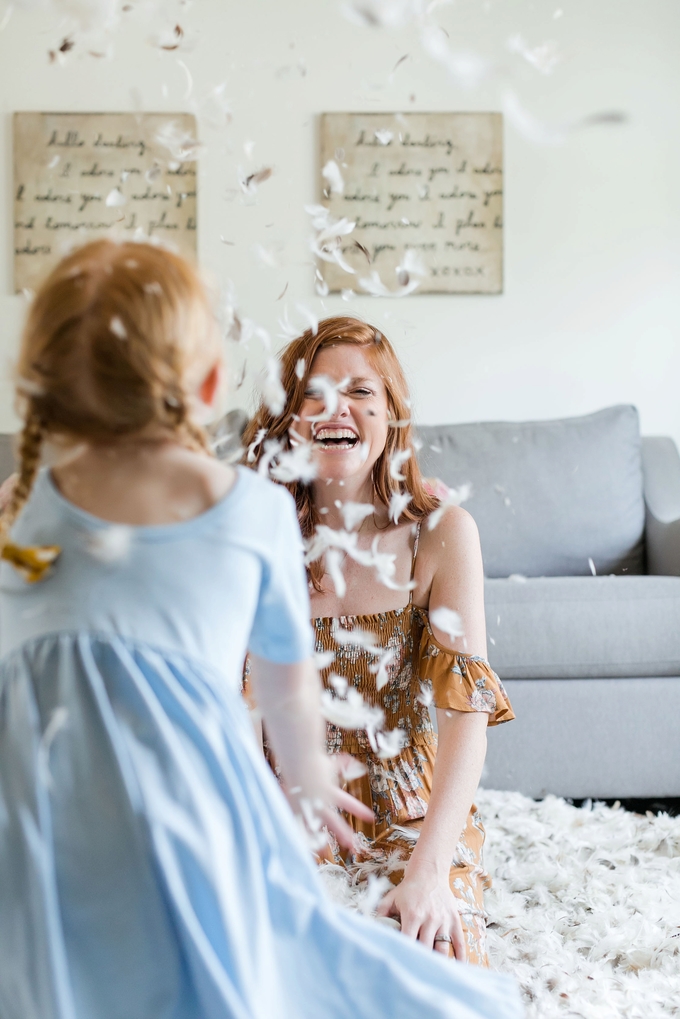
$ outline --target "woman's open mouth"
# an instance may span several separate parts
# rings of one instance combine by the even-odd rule
[[[314,437],[315,444],[327,449],[350,449],[355,447],[360,440],[354,431],[344,428],[319,428]]]

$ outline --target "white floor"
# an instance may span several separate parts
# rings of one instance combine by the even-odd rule
[[[525,993],[528,1019],[551,1019],[555,1017],[593,1019],[654,1019],[680,1015],[680,817],[638,815],[600,804],[579,809],[554,796],[538,803],[516,794],[481,790],[477,800],[487,831],[486,864],[495,882],[485,901],[489,915],[489,950],[493,967],[516,975]]]
[[[487,894],[489,953],[492,967],[514,975],[519,980],[527,1006],[527,1019],[663,1019],[680,1016],[680,817],[640,815],[598,804],[577,808],[553,796],[538,803],[517,793],[480,790],[476,799],[487,830],[485,863],[493,878],[493,887]],[[373,872],[370,885],[348,886],[346,875],[338,868],[327,868],[325,875],[329,891],[337,900],[366,911],[383,893],[374,867],[363,865],[363,874]]]

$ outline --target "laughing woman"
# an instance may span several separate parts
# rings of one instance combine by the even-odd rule
[[[505,690],[486,660],[482,561],[476,524],[464,509],[447,507],[433,529],[427,522],[440,503],[421,477],[413,451],[407,385],[394,349],[380,332],[358,319],[338,317],[322,321],[315,335],[309,330],[287,347],[282,357],[282,381],[288,398],[283,412],[276,417],[262,405],[244,437],[254,467],[264,454],[263,434],[287,447],[301,440],[311,442],[316,477],[309,486],[297,481],[287,485],[296,500],[302,533],[309,540],[319,523],[338,531],[348,527],[356,532],[356,547],[310,563],[309,574],[317,652],[334,652],[334,661],[323,670],[324,686],[337,696],[354,687],[368,704],[384,712],[383,731],[402,730],[401,749],[369,732],[327,725],[327,751],[349,753],[365,765],[365,774],[348,782],[348,790],[373,809],[371,824],[348,818],[358,833],[358,847],[352,858],[336,849],[336,861],[355,874],[367,863],[388,875],[395,887],[383,899],[377,912],[398,919],[403,932],[439,952],[486,966],[484,890],[490,883],[482,863],[484,828],[473,801],[485,757],[487,726],[514,718]],[[455,610],[461,618],[464,636],[444,632],[434,622],[441,607]],[[379,551],[393,557],[392,579],[366,565],[377,540]],[[428,705],[436,706],[438,738],[433,730]],[[360,630],[356,644],[348,642],[347,631]]]

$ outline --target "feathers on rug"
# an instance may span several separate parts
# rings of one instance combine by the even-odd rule
[[[517,793],[478,789],[476,800],[486,827],[485,864],[493,879],[493,888],[484,896],[488,917],[488,948],[492,968],[516,976],[521,986],[529,1019],[663,1019],[680,1016],[680,816],[634,814],[619,807],[587,802],[580,809],[553,795],[537,802]],[[335,866],[324,878],[331,897],[348,906],[366,911],[364,883]]]

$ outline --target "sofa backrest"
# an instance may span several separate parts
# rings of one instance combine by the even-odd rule
[[[588,575],[591,559],[598,574],[644,573],[644,509],[639,422],[636,408],[622,404],[582,417],[536,422],[492,422],[418,427],[418,435],[423,445],[418,455],[425,476],[437,476],[450,487],[472,482],[472,495],[465,505],[479,526],[486,573],[488,577]]]

